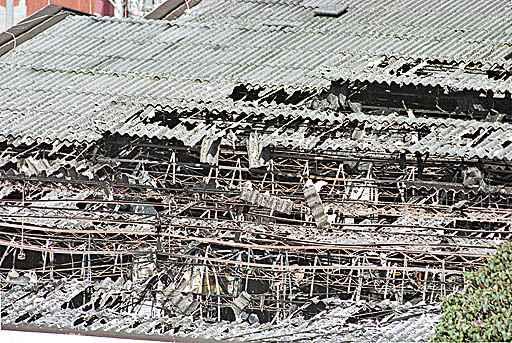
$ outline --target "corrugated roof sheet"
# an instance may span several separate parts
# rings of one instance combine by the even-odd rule
[[[248,28],[252,30],[281,31],[285,27],[283,35],[288,33],[290,37],[308,33],[311,39],[295,41],[310,46],[316,43],[327,49],[332,48],[338,51],[362,52],[366,54],[433,58],[451,60],[500,60],[510,51],[510,47],[502,44],[511,40],[510,3],[505,0],[470,1],[466,0],[445,1],[439,0],[420,1],[356,0],[346,1],[348,12],[339,18],[315,17],[304,2],[296,1],[242,1],[221,3],[217,1],[207,0],[193,10],[199,18],[183,17],[177,22],[206,22],[220,26]],[[285,40],[283,44],[290,47],[289,42]],[[333,46],[324,44],[330,42]]]
[[[188,80],[181,81],[173,80],[159,80],[126,76],[117,76],[73,73],[53,72],[13,68],[3,71],[0,87],[0,118],[4,124],[0,128],[0,136],[39,138],[49,142],[56,140],[79,141],[93,141],[99,139],[106,129],[112,130],[123,123],[133,112],[120,111],[115,102],[125,99],[132,101],[148,101],[158,103],[193,96],[210,99],[214,101],[223,101],[232,91],[233,85],[229,84],[205,83]],[[117,111],[108,111],[115,106]]]
[[[0,294],[4,303],[3,325],[13,324],[22,325],[26,323],[41,326],[57,327],[63,330],[80,330],[85,334],[89,331],[98,330],[132,334],[162,334],[156,338],[185,342],[189,341],[185,337],[190,337],[190,341],[204,342],[199,337],[209,337],[208,343],[215,340],[231,341],[234,335],[241,341],[276,341],[276,337],[282,340],[303,342],[316,341],[320,335],[324,343],[344,341],[373,342],[424,342],[431,336],[440,317],[440,309],[438,305],[411,304],[399,305],[388,302],[341,301],[335,298],[324,299],[320,300],[326,309],[308,319],[302,318],[300,307],[297,314],[284,319],[276,323],[218,322],[198,321],[189,316],[177,315],[173,316],[161,315],[148,316],[141,311],[137,313],[128,312],[123,307],[127,300],[142,287],[138,282],[125,281],[122,277],[115,281],[108,278],[94,282],[58,279],[52,282],[39,281],[37,287],[18,285],[11,286],[8,290],[2,289]],[[91,297],[85,298],[83,306],[77,308],[68,305],[73,299],[87,290]],[[387,314],[383,319],[377,315]],[[357,323],[348,320],[356,318]]]
[[[103,74],[129,75],[139,77],[157,77],[161,79],[179,79],[239,82],[253,84],[279,85],[300,88],[321,88],[330,85],[319,71],[323,65],[338,69],[339,76],[362,78],[364,74],[346,75],[355,68],[353,63],[339,63],[337,56],[349,55],[357,61],[367,61],[369,56],[390,56],[506,64],[505,56],[512,51],[512,28],[509,2],[505,0],[472,1],[464,0],[445,2],[438,0],[387,1],[381,0],[346,1],[349,10],[339,18],[315,17],[312,9],[320,4],[295,1],[224,1],[204,0],[186,15],[171,23],[146,20],[124,20],[100,18],[70,17],[17,48],[17,52],[0,59],[0,66],[14,65],[43,70],[53,70]]]
[[[332,80],[345,80],[371,82],[390,85],[393,83],[401,85],[440,86],[458,90],[491,90],[501,93],[512,90],[512,68],[508,67],[496,69],[494,64],[480,64],[476,66],[472,63],[461,62],[444,65],[434,60],[426,60],[410,58],[394,58],[388,59],[382,56],[340,54],[330,63],[322,67],[321,75]],[[498,76],[490,76],[489,72],[494,72]]]
[[[101,18],[70,16],[0,58],[0,118],[10,124],[1,126],[0,136],[43,140],[94,141],[106,132],[133,133],[158,137],[183,136],[166,128],[127,121],[134,109],[119,111],[116,104],[127,100],[140,105],[153,104],[169,105],[176,108],[189,107],[187,103],[244,113],[251,110],[228,100],[234,86],[240,83],[297,89],[311,89],[327,87],[330,83],[324,72],[331,69],[336,77],[382,81],[444,83],[459,87],[476,87],[475,82],[486,87],[509,89],[509,81],[486,79],[481,75],[470,76],[453,71],[449,77],[419,79],[368,72],[368,61],[360,56],[373,56],[372,61],[386,55],[396,55],[405,59],[420,58],[468,61],[476,60],[483,65],[506,64],[505,55],[511,52],[512,40],[512,22],[507,19],[510,13],[509,2],[504,0],[470,1],[455,0],[448,2],[433,0],[388,1],[380,0],[347,1],[348,11],[338,18],[318,17],[311,11],[319,5],[314,1],[263,0],[221,1],[205,0],[186,15],[173,22],[136,19]],[[317,116],[319,112],[283,108],[278,111],[287,115]],[[337,64],[338,56],[350,56],[342,64]],[[203,137],[197,136],[190,144]]]
[[[252,114],[261,115],[268,121],[278,117],[282,117],[290,119],[300,118],[311,121],[328,122],[333,124],[354,121],[365,123],[369,126],[380,129],[390,126],[416,129],[427,128],[462,127],[491,128],[502,131],[507,131],[512,130],[512,125],[507,123],[445,118],[416,117],[402,116],[394,113],[386,115],[369,115],[361,112],[357,113],[342,113],[331,110],[314,110],[309,108],[288,106],[287,105],[261,104],[255,105],[248,102],[237,102],[230,99],[221,103],[207,100],[203,101],[177,99],[173,99],[164,102],[156,103],[150,101],[152,100],[139,102],[137,105],[128,103],[127,106],[134,106],[140,110],[148,106],[164,111],[169,111],[176,110],[180,111],[207,110],[213,112],[217,112],[236,113],[245,116]]]
[[[181,140],[185,145],[193,146],[199,143],[208,134],[224,136],[228,127],[236,132],[237,136],[246,137],[255,130],[265,130],[261,135],[263,146],[270,145],[308,151],[362,151],[394,153],[400,151],[419,152],[424,153],[428,151],[432,156],[447,156],[468,159],[482,158],[512,161],[512,125],[494,122],[483,122],[472,120],[421,118],[393,115],[380,116],[361,113],[341,113],[304,109],[293,109],[283,106],[255,107],[233,103],[229,105],[195,103],[191,101],[156,106],[157,110],[185,112],[205,108],[217,112],[237,113],[242,118],[248,118],[252,115],[264,117],[257,128],[251,120],[244,120],[234,125],[230,123],[205,124],[201,119],[180,118],[181,123],[187,122],[192,128],[187,129],[182,123],[173,128],[164,127],[157,124],[138,124],[133,125],[129,122],[114,132],[131,136],[144,136]],[[270,124],[278,117],[286,118],[288,122],[299,119],[292,127],[277,127]],[[427,131],[427,135],[423,137],[414,135],[405,141],[402,133],[396,133],[401,128],[412,132]],[[354,123],[363,124],[367,130],[359,137],[353,136]],[[318,130],[310,130],[318,125],[311,125],[312,120],[320,125]],[[141,107],[135,106],[132,111],[141,111]]]
[[[125,20],[75,17],[54,26],[18,48],[16,53],[9,54],[0,59],[0,67],[15,66],[42,70],[130,76],[148,78],[155,77],[168,80],[178,79],[233,82],[290,86],[301,88],[315,88],[328,86],[329,82],[325,79],[308,76],[309,71],[321,64],[324,59],[324,53],[316,52],[313,59],[299,59],[289,53],[285,56],[271,46],[265,49],[260,46],[244,46],[242,41],[247,38],[255,42],[253,38],[242,34],[243,29],[235,30],[228,28],[208,28],[199,23],[178,25],[165,22],[142,20]],[[256,32],[260,41],[266,35]]]
[[[477,158],[512,160],[512,145],[510,136],[512,125],[498,122],[483,122],[472,120],[421,118],[393,115],[380,116],[361,113],[341,113],[325,110],[315,110],[278,105],[257,106],[228,99],[222,101],[199,101],[183,99],[116,96],[91,93],[64,92],[56,101],[47,101],[48,91],[28,90],[24,93],[11,90],[4,90],[0,89],[0,99],[6,99],[0,107],[0,116],[7,125],[0,126],[0,137],[20,138],[18,143],[30,143],[34,140],[50,142],[55,140],[84,142],[97,140],[107,133],[115,133],[123,135],[164,139],[175,139],[188,146],[197,146],[206,135],[224,136],[228,127],[240,134],[248,136],[255,129],[253,116],[265,118],[259,122],[266,129],[262,136],[264,144],[303,150],[322,151],[348,150],[382,152],[410,151],[429,152],[433,155],[458,157],[470,159]],[[237,123],[206,123],[201,119],[189,119],[186,114],[199,110],[207,110],[214,113],[223,112],[236,114],[243,120]],[[154,107],[159,111],[185,113],[177,117],[178,124],[171,127],[164,123],[148,120],[148,110]],[[398,129],[417,131],[424,130],[431,133],[416,141],[404,142],[389,134]],[[362,138],[355,138],[348,135],[337,136],[331,133],[346,131],[355,121],[373,131]],[[291,128],[272,127],[275,118],[285,118],[289,121],[298,120]],[[315,133],[308,129],[312,121],[328,128],[329,134]],[[9,108],[19,103],[23,105],[14,111]],[[38,118],[29,113],[40,113]],[[30,99],[24,103],[23,98]]]

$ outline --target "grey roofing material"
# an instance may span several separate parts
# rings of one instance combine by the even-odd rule
[[[204,105],[207,109],[217,111],[226,111],[230,113],[237,113],[245,117],[251,114],[264,114],[263,124],[281,116],[290,120],[300,118],[304,124],[291,128],[266,127],[267,133],[260,134],[263,146],[271,145],[309,151],[345,151],[351,149],[358,151],[387,152],[407,151],[424,153],[428,151],[435,156],[448,156],[467,159],[482,158],[487,159],[512,160],[512,140],[510,136],[512,125],[501,123],[457,120],[453,119],[413,118],[395,115],[379,116],[360,113],[345,114],[301,109],[294,110],[284,107],[255,107],[236,104],[229,105]],[[225,131],[229,124],[205,125],[203,121],[182,118],[181,121],[195,124],[194,129],[184,130],[182,123],[171,129],[152,125],[149,130],[138,124],[129,129],[126,125],[116,132],[132,136],[164,137],[177,139],[190,146],[197,144],[203,137],[209,134],[220,136],[226,135]],[[416,131],[427,129],[430,133],[423,138],[404,142],[402,136],[394,134],[394,130],[403,128]],[[315,134],[308,133],[308,121],[317,121],[323,123],[328,123],[333,135]],[[176,102],[180,105],[173,106],[168,103],[167,107],[157,106],[157,109],[170,111],[174,109],[181,111],[189,111],[193,109],[202,108],[201,104],[192,102]],[[360,137],[346,136],[347,126],[355,122],[360,123],[372,131]],[[256,129],[249,121],[242,121],[231,127],[238,135],[247,136]],[[344,136],[336,137],[336,132],[340,132]]]
[[[159,6],[145,16],[146,19],[165,20],[173,20],[175,19],[184,13],[189,9],[197,5],[202,0],[166,0]]]
[[[143,97],[130,101],[128,96],[113,97],[109,95],[73,93],[64,93],[57,103],[47,102],[48,93],[44,91],[29,91],[23,93],[0,89],[0,97],[8,99],[0,108],[0,116],[9,124],[0,127],[0,137],[13,139],[20,137],[19,143],[29,143],[35,140],[51,143],[55,140],[64,141],[90,142],[100,139],[105,133],[117,133],[123,135],[164,139],[175,139],[188,146],[197,146],[206,135],[225,136],[227,127],[246,136],[255,129],[249,120],[251,115],[263,115],[265,123],[279,117],[302,120],[303,124],[296,128],[283,129],[270,127],[262,135],[262,146],[286,147],[308,151],[330,151],[354,149],[358,151],[387,152],[404,151],[430,153],[437,156],[447,156],[471,159],[476,158],[512,160],[512,146],[510,136],[512,129],[510,124],[449,119],[417,118],[394,115],[381,116],[358,113],[347,114],[328,111],[299,108],[294,109],[283,105],[267,107],[235,102],[230,100],[206,102],[181,99]],[[168,111],[189,112],[198,109],[205,109],[209,111],[237,113],[243,120],[234,124],[228,123],[207,124],[201,120],[180,118],[178,125],[171,127],[158,122],[147,122],[155,106],[157,110]],[[336,137],[331,135],[310,134],[306,127],[310,121],[327,124],[332,131],[344,131],[349,124],[357,122],[373,130],[359,139],[349,136]],[[426,129],[431,133],[417,141],[402,142],[398,136],[394,137],[392,131],[401,128],[415,131]],[[16,111],[9,110],[11,106],[16,107],[17,102],[24,105]],[[45,114],[35,119],[28,114],[35,112]],[[69,107],[73,101],[79,101],[82,107]],[[20,101],[23,96],[31,100],[27,102]],[[479,129],[481,134],[471,138]]]
[[[510,21],[510,4],[505,1],[452,1],[448,4],[435,1],[422,2],[416,1],[403,2],[375,1],[347,1],[349,11],[337,19],[312,17],[308,11],[318,5],[319,1],[297,2],[246,1],[227,10],[221,6],[209,8],[204,6],[204,12],[196,11],[200,20],[237,30],[241,26],[252,30],[239,40],[233,40],[241,48],[251,42],[262,51],[272,48],[279,51],[273,61],[294,59],[296,54],[301,54],[308,61],[310,49],[314,47],[324,53],[324,61],[321,66],[312,70],[310,74],[320,78],[374,81],[378,82],[449,86],[458,89],[491,89],[499,91],[511,90],[511,81],[489,79],[485,72],[493,63],[511,65],[505,58],[512,51],[510,44],[512,29]],[[385,56],[399,57],[403,64],[419,58],[426,59],[464,62],[477,61],[484,65],[480,74],[476,74],[472,71],[435,74],[431,76],[417,76],[412,71],[399,76],[389,74],[388,70],[370,69],[374,62]],[[266,37],[260,40],[256,38],[259,32],[265,33]],[[265,20],[260,20],[256,13],[265,13]],[[283,48],[291,53],[283,55]],[[261,41],[266,44],[258,47]]]
[[[172,98],[186,97],[190,94],[219,101],[226,98],[232,91],[232,85],[186,81],[153,80],[141,78],[137,79],[124,76],[112,77],[107,75],[79,74],[71,75],[60,72],[51,73],[25,70],[11,69],[5,71],[2,77],[5,82],[0,84],[0,118],[4,124],[0,128],[0,137],[21,137],[28,139],[50,142],[57,140],[74,142],[94,141],[102,137],[105,132],[123,124],[134,113],[124,111],[115,102],[123,99],[157,102],[165,102]],[[116,112],[108,110],[115,108]]]
[[[228,99],[235,85],[242,83],[299,89],[326,88],[331,82],[321,74],[342,54],[353,56],[370,56],[396,55],[402,58],[433,58],[466,61],[477,60],[483,64],[506,64],[505,56],[510,53],[511,22],[505,20],[510,13],[510,7],[504,0],[435,2],[411,1],[391,4],[382,0],[347,1],[348,11],[339,18],[314,17],[313,9],[319,6],[318,1],[220,1],[204,0],[187,14],[172,22],[151,20],[102,18],[70,16],[0,58],[0,118],[10,124],[2,125],[0,136],[29,140],[96,141],[106,132],[181,139],[191,132],[177,128],[172,129],[157,125],[138,123],[131,118],[135,110],[150,104],[183,108],[193,103],[211,110],[217,107],[239,113],[247,113],[252,110]],[[280,136],[283,144],[309,149],[318,143],[297,132],[290,137]],[[322,120],[326,116],[315,111],[282,108],[274,110],[291,117],[297,115]],[[193,146],[206,134],[202,128],[186,143]],[[127,99],[136,105],[131,109],[119,110],[118,103]],[[507,88],[510,81],[496,81],[492,87]],[[330,142],[329,147],[344,146],[348,142]],[[382,120],[363,116],[362,120],[375,123]],[[470,79],[444,78],[466,84]],[[354,66],[348,63],[344,72],[348,73]],[[328,115],[332,121],[337,121],[336,115]],[[504,147],[502,156],[509,157]],[[440,127],[447,121],[438,120]],[[198,101],[208,99],[209,103]],[[481,150],[475,156],[483,155]]]
[[[463,126],[455,128],[447,128],[443,130],[432,132],[410,148],[411,150],[421,152],[429,152],[436,155],[447,156],[451,156],[455,155],[466,158],[486,158],[500,160],[512,160],[512,137],[509,130],[504,131],[498,130],[494,130],[490,128],[481,130],[476,138],[464,138],[465,135],[472,135],[479,131],[473,126],[466,127]]]
[[[511,49],[501,44],[511,40],[510,3],[504,0],[476,1],[459,0],[447,2],[438,0],[422,1],[351,0],[346,2],[348,9],[347,13],[336,19],[311,16],[311,9],[302,5],[306,2],[290,1],[246,1],[229,4],[213,1],[205,1],[193,11],[198,16],[200,21],[235,28],[241,26],[254,30],[279,31],[286,26],[286,31],[280,37],[298,38],[305,33],[309,33],[310,37],[307,41],[296,39],[294,44],[315,45],[324,50],[348,51],[352,53],[360,52],[365,54],[464,61],[477,60],[502,60]],[[291,40],[284,40],[281,44],[292,49]],[[188,17],[183,17],[177,22],[197,21]]]
[[[501,93],[512,91],[512,78],[506,73],[511,71],[510,66],[500,70],[504,73],[498,78],[489,77],[486,72],[496,70],[495,65],[487,64],[476,67],[465,62],[453,63],[447,67],[437,64],[432,60],[417,60],[413,58],[399,58],[390,60],[383,56],[357,55],[340,54],[331,62],[322,67],[321,75],[332,80],[345,80],[380,83],[389,85],[393,84],[406,85],[429,86],[433,87],[438,86],[459,90],[490,90]],[[383,61],[387,61],[383,67],[378,64]],[[400,72],[405,68],[409,69],[405,72]]]
[[[495,122],[488,122],[473,120],[465,120],[446,118],[441,119],[437,118],[411,117],[398,115],[394,113],[386,115],[369,115],[361,112],[347,113],[342,113],[330,110],[315,110],[302,107],[286,106],[288,105],[260,104],[256,105],[249,102],[237,102],[230,100],[220,102],[205,100],[196,101],[192,100],[174,99],[157,103],[152,102],[150,98],[146,101],[142,100],[137,104],[131,104],[136,107],[142,105],[144,109],[147,106],[163,111],[170,111],[176,109],[180,111],[201,110],[206,110],[214,112],[221,112],[236,113],[245,116],[252,114],[262,115],[268,120],[281,116],[292,119],[301,118],[312,121],[327,122],[334,124],[349,121],[358,121],[372,126],[376,128],[385,127],[391,125],[407,128],[456,127],[467,125],[474,127],[479,127],[486,128],[490,127],[505,131],[512,129],[512,125],[507,123]]]
[[[506,0],[480,1],[423,2],[415,1],[390,3],[383,0],[347,1],[349,10],[339,18],[329,18],[314,16],[311,8],[299,2],[279,1],[220,1],[204,0],[186,15],[171,23],[142,20],[127,20],[69,17],[18,48],[18,55],[0,59],[5,64],[37,69],[154,77],[165,79],[213,80],[300,88],[326,88],[330,82],[320,72],[324,66],[344,69],[343,64],[338,65],[335,58],[341,54],[355,55],[359,60],[363,56],[396,56],[404,58],[422,58],[489,63],[506,63],[505,57],[510,51],[512,28],[509,19],[510,9]]]
[[[12,53],[0,60],[0,65],[66,72],[79,72],[96,74],[123,75],[151,78],[232,82],[292,86],[299,88],[315,88],[328,86],[329,81],[308,76],[308,71],[320,64],[323,60],[323,53],[317,52],[314,62],[294,58],[282,59],[277,56],[276,63],[267,62],[276,51],[264,51],[258,47],[239,48],[236,42],[229,44],[229,37],[235,37],[237,33],[230,30],[210,30],[201,25],[194,25],[142,20],[125,20],[75,17],[67,19],[17,49],[17,54]]]

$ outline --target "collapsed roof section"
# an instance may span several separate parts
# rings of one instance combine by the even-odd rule
[[[68,145],[99,142],[106,136],[113,134],[180,141],[186,146],[194,147],[208,136],[218,139],[236,135],[242,144],[251,145],[249,138],[251,132],[259,131],[262,147],[291,148],[306,152],[351,151],[394,154],[407,152],[414,154],[428,153],[433,157],[448,157],[466,160],[511,161],[512,155],[511,124],[486,122],[470,120],[405,117],[394,113],[387,115],[369,115],[362,113],[336,113],[326,110],[293,109],[286,106],[258,107],[226,100],[224,104],[178,99],[162,99],[148,98],[132,102],[127,96],[121,97],[112,95],[78,94],[58,99],[56,103],[47,102],[45,92],[37,91],[16,92],[0,90],[0,97],[5,99],[0,117],[7,125],[0,127],[0,137],[16,146],[38,142],[57,145],[63,143]],[[204,87],[189,83],[198,95],[201,91],[206,96]],[[222,114],[215,118],[205,115],[210,112]],[[75,100],[80,100],[81,107],[72,108]],[[12,82],[25,82],[21,79]],[[216,89],[221,94],[223,89]],[[98,105],[103,100],[104,106]]]
[[[195,321],[189,316],[163,316],[157,321],[148,316],[151,307],[148,300],[155,293],[158,305],[164,307],[172,306],[173,297],[162,297],[156,283],[139,284],[119,279],[114,282],[108,278],[103,281],[91,283],[62,280],[39,288],[32,288],[28,285],[16,285],[7,292],[0,293],[4,302],[3,328],[8,329],[37,330],[44,326],[46,332],[52,332],[51,328],[60,333],[82,333],[131,339],[168,340],[172,338],[182,342],[212,342],[211,339],[229,342],[247,341],[280,340],[311,341],[321,336],[323,342],[338,342],[341,336],[346,340],[381,342],[425,341],[432,333],[439,318],[440,307],[434,305],[416,304],[399,305],[388,302],[364,302],[341,301],[335,297],[322,300],[316,299],[300,307],[291,318],[277,323],[267,324],[258,323],[257,318],[251,317],[251,323],[240,323]],[[242,300],[232,304],[234,309],[243,304]],[[209,336],[210,340],[198,338]],[[133,307],[138,310],[129,311]]]

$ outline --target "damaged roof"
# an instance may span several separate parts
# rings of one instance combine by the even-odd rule
[[[426,341],[439,318],[439,305],[428,306],[463,288],[465,272],[478,268],[512,234],[510,172],[512,156],[510,94],[499,97],[489,94],[341,82],[344,78],[382,82],[428,82],[432,85],[479,90],[478,78],[493,79],[484,86],[507,92],[510,25],[505,1],[439,1],[241,0],[206,0],[185,11],[183,0],[170,0],[168,11],[151,19],[122,19],[69,16],[0,57],[0,120],[0,142],[4,147],[0,157],[0,215],[5,229],[0,232],[0,246],[5,248],[5,289],[0,290],[9,307],[5,319],[9,325],[61,325],[69,329],[212,337],[220,339],[319,341]],[[170,22],[172,16],[183,10],[186,14]],[[18,274],[29,268],[38,273]]]
[[[329,69],[332,79],[342,78],[389,82],[435,83],[466,88],[483,86],[508,91],[511,80],[491,79],[486,74],[468,73],[456,63],[487,65],[509,65],[512,23],[506,20],[510,13],[508,1],[396,2],[391,7],[387,1],[346,1],[347,11],[338,17],[317,15],[314,10],[325,5],[322,1],[217,1],[205,0],[174,21],[67,16],[28,41],[0,57],[0,70],[3,80],[0,86],[0,117],[6,124],[0,130],[1,137],[20,138],[25,142],[36,140],[47,141],[90,142],[100,139],[106,132],[182,139],[192,133],[184,126],[170,127],[156,123],[143,123],[137,114],[148,105],[184,110],[202,108],[246,115],[256,113],[270,117],[283,116],[343,123],[343,115],[307,109],[275,107],[238,103],[229,98],[235,86],[241,84],[288,88],[294,90],[322,89],[330,86],[331,81],[323,75]],[[442,133],[438,130],[409,146],[409,150],[469,158],[510,159],[512,154],[507,125],[476,123],[465,129],[467,122],[442,122],[449,126]],[[364,148],[365,143],[348,141],[344,138],[329,139],[323,135],[322,144],[316,135],[284,130],[285,141],[272,134],[270,144],[295,145],[294,140],[307,150],[317,146],[322,149]],[[441,78],[433,73],[420,77],[413,73],[426,65],[422,60],[451,61],[452,70],[445,69]],[[393,121],[394,125],[422,123],[422,119],[398,117],[371,118],[362,114],[355,114],[359,121]],[[202,124],[194,128],[195,136],[186,145],[195,145],[214,128]],[[461,139],[472,130],[484,130],[474,139]],[[404,60],[411,64],[408,70],[403,69]],[[382,148],[389,151],[389,143],[383,142]],[[440,121],[427,119],[431,126]],[[402,68],[402,74],[393,72]]]

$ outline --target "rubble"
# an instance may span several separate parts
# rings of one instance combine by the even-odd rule
[[[290,316],[279,321],[260,323],[256,315],[243,311],[247,303],[247,293],[242,293],[236,302],[240,313],[235,321],[229,322],[224,320],[217,322],[195,321],[189,307],[174,302],[174,296],[163,298],[157,296],[152,292],[158,292],[158,287],[153,287],[146,293],[140,291],[148,288],[148,281],[137,284],[119,279],[115,282],[107,278],[100,282],[57,281],[43,286],[11,285],[1,293],[3,300],[3,325],[23,325],[57,327],[64,330],[80,329],[84,331],[108,330],[126,334],[139,334],[196,338],[210,338],[227,341],[274,341],[278,340],[295,341],[335,342],[340,340],[355,341],[426,341],[440,317],[440,306],[421,303],[400,305],[394,302],[347,301],[336,298],[312,299],[296,309]],[[150,303],[156,301],[161,307],[170,302],[177,311],[188,310],[173,316],[162,314],[157,315],[149,311]],[[139,297],[144,294],[145,300]]]

